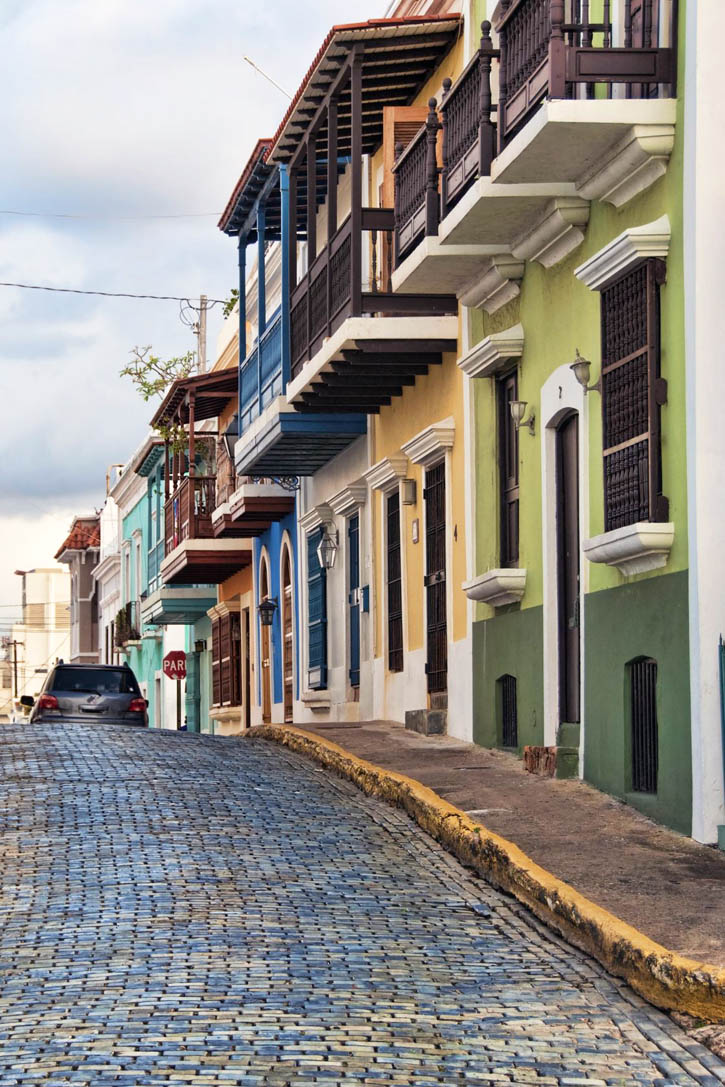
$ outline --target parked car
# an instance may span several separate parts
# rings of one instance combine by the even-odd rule
[[[50,672],[37,699],[25,695],[20,701],[31,708],[29,723],[103,722],[148,727],[147,701],[142,695],[134,673],[128,665],[118,666],[59,663]]]

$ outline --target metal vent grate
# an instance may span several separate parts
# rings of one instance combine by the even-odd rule
[[[632,777],[632,789],[636,792],[653,794],[657,792],[658,758],[658,729],[656,699],[657,663],[652,659],[641,659],[630,663],[631,699]]]
[[[502,747],[518,747],[517,696],[517,682],[514,676],[507,674],[500,677],[498,681],[500,692],[501,718],[502,727],[501,734]]]

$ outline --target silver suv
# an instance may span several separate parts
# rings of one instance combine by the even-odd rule
[[[27,696],[20,700],[25,705],[31,705],[30,723],[62,723],[83,721],[88,722],[119,723],[143,727],[148,727],[147,701],[142,695],[134,674],[128,665],[119,666],[67,664],[60,662],[50,672],[36,701]]]

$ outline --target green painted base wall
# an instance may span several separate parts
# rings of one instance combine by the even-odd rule
[[[691,772],[687,571],[682,571],[586,595],[585,677],[585,778],[597,787],[625,799],[650,817],[688,835],[691,831]],[[630,735],[626,674],[626,663],[641,656],[654,658],[658,662],[657,693],[659,767],[657,796],[631,793]]]
[[[527,609],[500,613],[494,618],[473,624],[473,741],[487,747],[500,746],[500,701],[497,682],[503,674],[513,675],[517,681],[518,723],[519,751],[526,745],[543,745],[543,610],[540,606]]]

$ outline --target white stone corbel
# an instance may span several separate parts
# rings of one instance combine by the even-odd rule
[[[652,571],[665,566],[668,560],[674,539],[674,523],[641,522],[618,528],[583,541],[582,546],[583,552],[589,561],[616,567],[623,576],[631,576]]]
[[[469,581],[462,584],[462,588],[468,598],[473,601],[486,603],[495,608],[520,601],[525,591],[527,572],[525,568],[505,568],[490,570]]]
[[[475,345],[458,360],[458,367],[470,377],[492,377],[522,356],[524,343],[524,326],[520,323],[511,328],[489,335]]]
[[[648,258],[667,259],[671,236],[670,219],[666,214],[656,221],[626,230],[573,272],[576,277],[592,290],[601,290],[609,282],[621,275],[638,262]]]
[[[590,202],[575,196],[552,199],[543,214],[512,246],[512,255],[522,260],[536,260],[546,268],[551,268],[570,254],[583,242],[590,212]]]
[[[483,262],[481,274],[466,287],[458,296],[461,303],[467,307],[482,308],[490,315],[520,294],[520,283],[524,274],[525,262],[509,253],[501,253]]]
[[[675,126],[671,124],[634,125],[612,150],[604,164],[600,164],[592,173],[577,185],[578,192],[587,199],[604,201],[620,207],[645,190],[665,174],[674,145]]]

